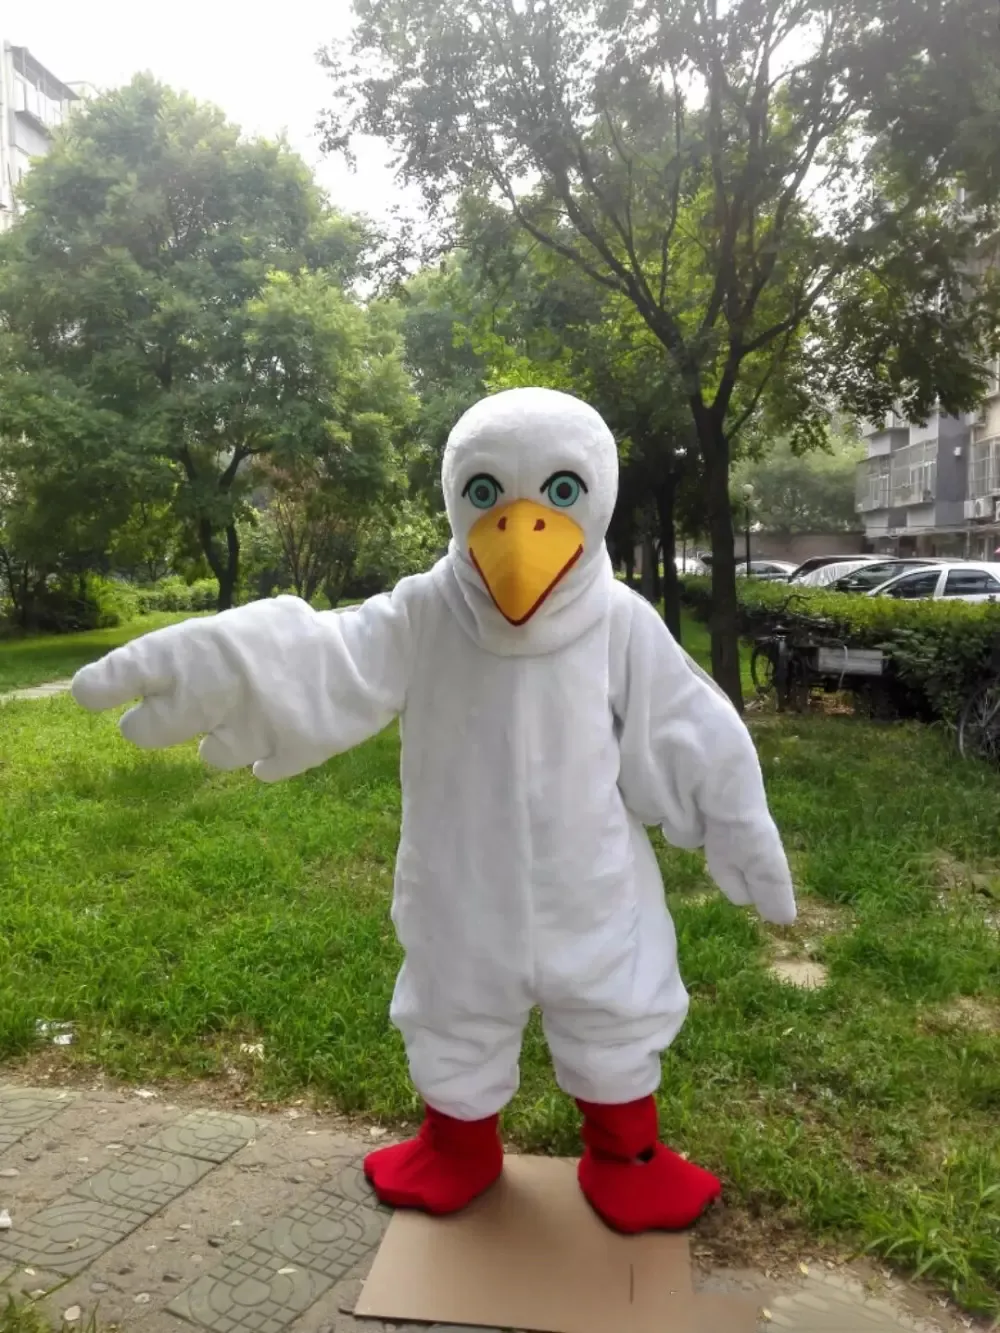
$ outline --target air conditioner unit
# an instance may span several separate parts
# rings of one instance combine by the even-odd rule
[[[1000,523],[1000,500],[995,501],[994,520],[995,522]]]
[[[974,503],[975,507],[973,517],[979,519],[986,519],[992,517],[991,501],[986,498],[979,498]]]
[[[976,515],[976,500],[966,500],[964,503],[964,517],[967,521],[973,519]]]

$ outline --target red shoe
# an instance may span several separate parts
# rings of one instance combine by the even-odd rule
[[[502,1173],[503,1151],[498,1132],[498,1115],[472,1122],[461,1122],[427,1106],[425,1120],[417,1137],[406,1142],[374,1151],[364,1160],[364,1171],[381,1202],[395,1207],[419,1209],[435,1215],[444,1215],[460,1211],[492,1185]]]
[[[585,1197],[601,1218],[612,1228],[629,1235],[652,1230],[681,1230],[690,1226],[721,1193],[721,1182],[709,1172],[687,1161],[659,1142],[655,1101],[652,1096],[624,1105],[608,1105],[577,1101],[584,1116],[583,1137],[586,1147],[579,1166],[579,1182]]]

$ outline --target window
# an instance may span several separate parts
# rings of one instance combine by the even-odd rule
[[[1000,491],[1000,437],[973,442],[969,475],[969,498],[985,498]]]
[[[944,595],[954,597],[973,595],[1000,595],[1000,583],[989,571],[965,570],[953,570],[948,573]]]
[[[899,599],[916,599],[933,597],[936,590],[940,576],[939,570],[932,570],[902,577],[891,588],[887,588],[884,595]]]
[[[837,589],[847,591],[869,591],[887,581],[900,571],[896,562],[886,562],[881,564],[863,568],[838,580],[836,585]]]
[[[936,485],[936,472],[938,441],[934,438],[905,446],[891,454],[891,499],[893,507],[925,503],[933,499]]]
[[[856,509],[861,512],[890,508],[890,479],[891,459],[890,455],[881,455],[862,461],[859,465],[857,474]]]

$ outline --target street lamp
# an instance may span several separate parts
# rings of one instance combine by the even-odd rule
[[[746,574],[747,578],[751,578],[751,508],[755,491],[753,484],[747,482],[742,488],[745,510],[745,548]]]

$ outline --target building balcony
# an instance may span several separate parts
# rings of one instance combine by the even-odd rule
[[[936,487],[920,481],[905,483],[893,486],[891,493],[891,508],[900,508],[933,504],[936,498]]]
[[[864,513],[890,508],[890,471],[891,461],[888,455],[869,457],[859,463],[856,476],[856,512]]]

